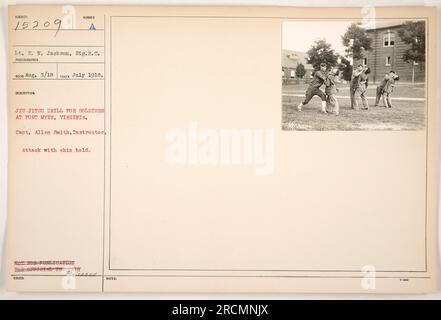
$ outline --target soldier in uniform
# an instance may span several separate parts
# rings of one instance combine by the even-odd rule
[[[368,101],[365,95],[368,85],[368,75],[370,72],[370,68],[367,67],[362,69],[364,70],[359,74],[358,79],[358,86],[355,90],[354,95],[354,105],[355,109],[358,109],[358,97],[360,97],[362,102],[363,107],[361,108],[364,110],[368,110],[369,108]]]
[[[359,64],[355,70],[353,71],[352,78],[350,84],[350,92],[351,108],[354,109],[358,109],[358,104],[356,103],[355,94],[356,91],[359,86],[359,77],[360,75],[363,71],[363,65]]]
[[[336,83],[339,82],[339,75],[338,77],[339,71],[337,70],[331,70],[328,75],[325,81],[325,93],[327,96],[327,112],[330,113],[337,115],[339,114],[339,105],[338,101],[336,97],[336,93],[338,92],[338,87],[337,89]]]
[[[384,78],[381,82],[377,87],[376,94],[376,100],[375,107],[379,106],[379,102],[381,97],[383,97],[383,101],[384,107],[389,108],[393,107],[392,106],[390,96],[393,90],[394,84],[395,86],[395,81],[399,81],[399,76],[395,73],[396,72],[392,70],[387,74],[386,74]]]
[[[324,92],[320,88],[324,83],[327,77],[326,73],[327,67],[326,63],[320,63],[320,70],[315,72],[313,78],[310,83],[305,94],[305,98],[297,107],[298,111],[302,111],[302,107],[307,104],[308,104],[311,99],[316,95],[320,97],[322,101],[321,112],[326,113],[326,96]]]

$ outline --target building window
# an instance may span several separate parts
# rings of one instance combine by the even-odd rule
[[[389,66],[391,65],[391,56],[387,56],[386,59],[386,64],[384,65]]]
[[[366,66],[367,66],[367,58],[363,58],[363,65]]]
[[[389,31],[387,31],[383,36],[383,46],[386,47],[392,47],[394,46],[395,38],[395,34]]]

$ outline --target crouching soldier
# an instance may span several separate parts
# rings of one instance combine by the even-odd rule
[[[316,71],[306,91],[304,100],[297,107],[298,111],[302,111],[302,107],[307,104],[308,104],[311,99],[316,95],[320,97],[322,101],[321,112],[326,113],[326,96],[324,92],[320,88],[324,83],[326,79],[326,71],[327,67],[326,63],[320,63],[320,70]]]
[[[376,100],[375,107],[379,106],[379,102],[381,97],[383,97],[383,101],[384,107],[388,108],[392,108],[391,97],[395,83],[395,82],[399,80],[399,76],[392,70],[387,74],[386,74],[384,78],[381,82],[377,87],[376,96]]]

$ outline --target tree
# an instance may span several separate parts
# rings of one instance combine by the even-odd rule
[[[342,56],[340,56],[340,62],[338,66],[338,68],[342,73],[342,78],[347,81],[350,81],[352,76],[352,72],[353,68],[349,60]]]
[[[372,49],[371,44],[372,46],[372,39],[368,37],[365,29],[360,26],[360,24],[352,23],[347,29],[345,33],[342,37],[342,44],[346,47],[345,51],[347,57],[351,57],[356,60],[363,58],[363,51],[365,50],[367,51]]]
[[[307,52],[308,57],[307,59],[308,63],[312,65],[315,70],[319,69],[321,63],[326,63],[332,67],[337,65],[338,56],[331,47],[331,44],[327,43],[324,39],[320,39],[315,41],[311,47]]]
[[[296,67],[295,72],[296,77],[300,78],[301,79],[305,76],[306,72],[306,70],[303,64],[302,63],[298,63]]]
[[[407,62],[417,62],[417,63],[425,61],[425,21],[420,21],[416,22],[408,21],[403,24],[402,28],[398,31],[398,35],[404,43],[408,44],[409,48],[405,51],[403,55],[403,59]]]

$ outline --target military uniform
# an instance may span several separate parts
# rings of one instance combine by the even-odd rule
[[[350,92],[351,108],[354,109],[355,109],[356,102],[355,99],[355,93],[357,89],[359,86],[359,77],[361,73],[356,70],[353,73],[352,78],[350,84]]]
[[[360,97],[362,102],[363,108],[365,110],[369,109],[368,102],[368,101],[365,95],[367,89],[368,83],[368,75],[364,72],[362,72],[358,77],[358,85],[356,88],[354,92],[354,102],[353,107],[358,110],[358,97]]]
[[[326,75],[321,71],[320,70],[315,72],[312,80],[305,94],[305,98],[301,104],[305,105],[316,95],[320,97],[322,101],[326,101],[326,97],[325,93],[321,90],[319,89],[324,83],[326,79]]]
[[[334,75],[330,75],[326,78],[325,83],[325,93],[327,97],[327,112],[332,112],[338,115],[339,113],[339,105],[338,101],[336,97],[336,94],[338,90],[335,83],[335,77]]]
[[[392,108],[391,98],[391,94],[395,85],[395,78],[393,77],[386,82],[385,88],[384,86],[383,100],[386,107],[391,108]]]
[[[389,80],[389,75],[385,75],[384,79],[383,79],[377,87],[376,92],[376,99],[375,106],[378,106],[379,104],[380,99],[382,96],[384,92],[384,89],[388,80]]]
[[[399,77],[397,76],[390,77],[389,75],[386,75],[379,85],[377,86],[376,97],[376,104],[374,105],[378,106],[381,96],[383,96],[383,103],[386,108],[391,108],[392,106],[390,96],[393,91],[396,79]]]

